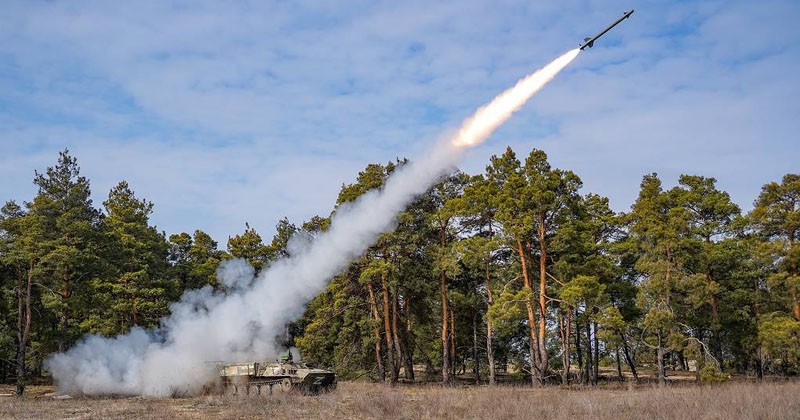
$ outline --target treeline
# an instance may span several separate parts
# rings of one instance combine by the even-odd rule
[[[494,384],[498,370],[511,366],[534,385],[577,382],[596,385],[602,366],[611,367],[621,379],[624,370],[636,380],[644,369],[665,384],[667,368],[696,371],[697,381],[722,381],[731,373],[797,375],[800,370],[800,307],[798,303],[800,248],[800,174],[787,174],[781,181],[764,185],[751,212],[745,215],[709,177],[682,175],[675,188],[665,189],[656,174],[644,175],[638,198],[628,213],[614,213],[605,197],[581,193],[582,182],[574,172],[552,168],[544,152],[534,149],[523,161],[510,149],[500,156],[493,156],[483,174],[471,176],[458,172],[441,181],[399,215],[396,229],[384,235],[308,305],[305,316],[294,325],[295,343],[308,360],[335,368],[342,375],[354,377],[364,375],[393,382],[415,379],[413,365],[424,365],[428,375],[450,384],[458,374]],[[367,166],[354,184],[343,186],[337,204],[353,200],[369,189],[380,188],[397,164]]]
[[[64,351],[86,333],[113,336],[127,332],[134,326],[149,328],[157,327],[161,319],[169,314],[169,304],[179,298],[184,291],[210,285],[219,290],[216,272],[222,260],[247,257],[257,267],[281,256],[287,240],[296,229],[284,219],[278,226],[278,233],[271,246],[263,246],[259,235],[248,226],[243,233],[228,238],[227,251],[218,250],[218,243],[203,231],[166,235],[149,224],[154,204],[137,196],[125,180],[113,187],[99,210],[92,203],[89,180],[82,176],[76,159],[66,151],[60,153],[56,165],[36,174],[33,181],[39,191],[32,200],[21,204],[12,200],[5,203],[0,211],[0,376],[2,382],[17,381],[17,394],[22,394],[29,378],[41,376],[44,359],[51,353]]]
[[[290,345],[297,345],[306,360],[332,367],[343,377],[369,376],[377,380],[414,379],[414,365],[424,365],[428,374],[450,384],[459,373],[494,383],[497,369],[513,366],[534,384],[577,381],[596,384],[600,366],[614,366],[637,377],[644,367],[655,367],[663,383],[666,367],[697,367],[698,379],[717,380],[729,372],[794,375],[800,372],[800,308],[798,304],[800,248],[800,174],[787,174],[782,181],[764,185],[751,213],[744,215],[712,178],[682,175],[677,187],[664,191],[656,174],[644,176],[639,197],[629,213],[615,214],[604,197],[581,193],[581,179],[572,172],[551,168],[544,153],[534,149],[523,162],[509,149],[501,156],[493,156],[484,174],[471,176],[458,172],[442,180],[398,216],[396,229],[381,238],[311,301],[303,317],[288,327]],[[204,231],[166,235],[149,224],[154,204],[137,196],[124,180],[112,189],[100,210],[92,204],[89,181],[81,175],[76,159],[64,150],[55,164],[33,178],[39,192],[30,202],[7,201],[0,215],[0,355],[3,380],[16,379],[20,395],[31,374],[39,375],[46,355],[69,348],[83,334],[117,335],[135,326],[155,327],[183,291],[209,285],[217,289],[216,269],[224,259],[245,258],[258,270],[287,255],[288,238],[301,231],[311,236],[328,228],[330,217],[315,217],[299,226],[282,219],[270,244],[248,225],[242,234],[229,237],[225,251]],[[353,184],[343,185],[335,207],[354,200],[367,191],[381,187],[400,162],[368,165]]]

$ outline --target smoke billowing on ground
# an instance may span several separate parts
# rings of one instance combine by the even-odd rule
[[[274,262],[257,276],[253,268],[244,260],[227,261],[221,265],[217,275],[228,290],[224,293],[207,287],[185,293],[179,301],[171,305],[171,315],[163,320],[160,328],[152,332],[135,327],[129,333],[112,338],[88,335],[68,351],[50,356],[45,365],[52,375],[60,392],[73,395],[101,395],[106,394],[162,396],[197,393],[216,376],[215,362],[226,361],[264,360],[279,353],[275,339],[283,330],[285,324],[301,315],[307,302],[323,289],[329,279],[344,269],[350,261],[373,243],[380,234],[392,228],[396,216],[416,196],[424,192],[441,177],[454,169],[465,149],[481,143],[578,55],[580,50],[574,48],[541,69],[529,75],[485,105],[465,121],[455,135],[445,138],[434,146],[432,151],[402,167],[389,178],[384,189],[366,193],[354,203],[339,206],[329,229],[311,241],[301,236],[294,237],[289,245],[292,257]]]

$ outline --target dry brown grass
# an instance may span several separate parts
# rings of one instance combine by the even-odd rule
[[[672,387],[663,389],[647,387],[624,389],[579,389],[503,387],[444,388],[436,386],[403,386],[395,388],[377,384],[345,382],[333,393],[317,396],[288,395],[280,393],[258,396],[214,396],[167,399],[139,398],[84,398],[57,400],[45,395],[51,388],[34,386],[30,396],[23,399],[7,396],[0,397],[0,418],[25,419],[92,419],[253,418],[288,418],[311,419],[346,418],[363,419],[552,419],[603,419],[636,418],[659,419],[800,419],[800,382],[763,384],[737,383],[714,387]],[[11,387],[2,387],[0,393],[11,392]]]

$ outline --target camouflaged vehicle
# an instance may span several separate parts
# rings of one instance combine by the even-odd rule
[[[256,362],[229,364],[219,365],[219,372],[222,382],[223,392],[237,394],[242,391],[248,395],[253,387],[258,395],[262,392],[262,388],[267,387],[271,394],[275,390],[287,392],[289,391],[301,393],[305,395],[311,395],[329,391],[335,388],[337,384],[337,378],[334,372],[328,370],[313,368],[301,362],[293,362],[290,354],[281,357],[278,361],[262,363]]]

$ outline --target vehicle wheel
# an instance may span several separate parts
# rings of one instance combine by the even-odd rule
[[[281,381],[281,387],[284,392],[287,392],[289,391],[294,387],[290,378],[286,378]]]

